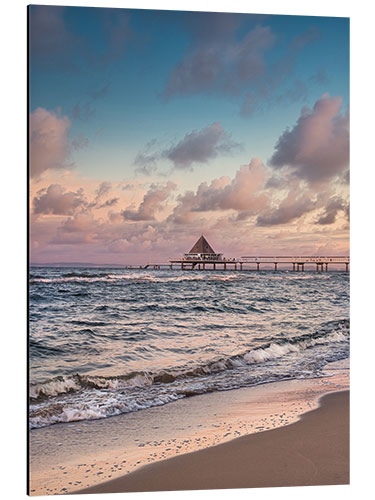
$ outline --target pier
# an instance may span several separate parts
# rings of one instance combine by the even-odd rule
[[[350,257],[324,256],[319,257],[311,256],[293,256],[289,257],[279,256],[271,257],[263,256],[253,257],[242,257],[238,259],[206,260],[195,260],[185,259],[175,260],[171,259],[169,264],[158,265],[158,266],[171,269],[177,268],[183,270],[220,270],[249,271],[253,270],[258,271],[266,269],[271,265],[275,271],[280,270],[280,265],[289,264],[292,271],[305,271],[305,265],[309,269],[316,269],[317,272],[327,272],[330,266],[339,264],[343,265],[343,270],[349,271]],[[154,264],[148,264],[147,267],[152,267]]]
[[[306,269],[314,269],[318,272],[327,272],[332,265],[338,265],[348,272],[349,270],[350,256],[243,256],[239,258],[225,258],[222,253],[216,253],[203,235],[202,235],[190,251],[179,258],[175,259],[169,259],[169,263],[150,263],[140,267],[144,269],[168,269],[193,270],[254,271],[261,271],[261,265],[263,270],[270,267],[277,271],[281,264],[284,269],[286,264],[293,271],[302,272]]]

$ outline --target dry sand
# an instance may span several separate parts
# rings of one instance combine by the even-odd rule
[[[210,489],[317,485],[349,484],[349,391],[343,391],[326,395],[321,398],[319,407],[303,415],[299,421],[287,426],[235,439],[229,442],[146,466],[130,474],[81,491],[78,493],[102,493]]]
[[[317,407],[319,398],[325,394],[349,389],[349,359],[329,364],[325,367],[325,376],[321,378],[293,380],[228,391],[205,394],[184,399],[159,407],[100,420],[74,422],[35,429],[30,432],[30,495],[47,495],[72,493],[95,486],[126,475],[130,475],[146,466],[225,443],[231,442],[235,439],[290,425],[298,420],[301,415]]]

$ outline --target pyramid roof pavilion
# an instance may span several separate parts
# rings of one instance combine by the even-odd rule
[[[195,244],[192,248],[189,253],[192,254],[215,254],[215,252],[204,236],[202,235]]]

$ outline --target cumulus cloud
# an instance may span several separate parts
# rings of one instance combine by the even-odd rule
[[[37,215],[75,215],[78,209],[87,213],[92,209],[110,208],[116,206],[120,198],[116,197],[110,198],[104,201],[101,200],[111,191],[112,187],[111,183],[105,181],[100,183],[95,192],[95,196],[90,203],[87,200],[82,187],[76,191],[70,191],[58,184],[52,184],[47,188],[43,188],[38,191],[33,199],[33,213]]]
[[[177,223],[185,223],[192,220],[194,212],[203,212],[223,210],[234,210],[238,212],[246,211],[247,215],[256,213],[267,205],[269,197],[263,190],[268,175],[265,168],[260,159],[256,158],[251,160],[250,164],[240,167],[233,179],[226,177],[215,179],[209,184],[205,183],[200,184],[196,192],[189,191],[178,197],[178,202],[170,219]]]
[[[49,169],[59,169],[68,167],[69,147],[68,133],[71,123],[68,117],[59,115],[40,107],[30,114],[29,127],[29,138],[30,154],[29,158],[30,172],[30,177],[38,179],[43,172]]]
[[[291,130],[287,129],[280,137],[275,147],[275,151],[270,160],[270,165],[276,168],[291,167],[295,175],[312,183],[326,180],[338,175],[349,166],[349,114],[340,114],[342,102],[340,97],[331,97],[324,95],[315,104],[312,110],[307,108],[303,109],[297,123]]]
[[[211,159],[216,157],[220,154],[230,153],[240,145],[232,141],[230,135],[225,131],[220,123],[216,122],[200,131],[194,130],[188,134],[177,144],[162,154],[174,164],[175,168],[183,169],[188,168],[194,163],[205,163]]]
[[[316,208],[316,201],[312,199],[308,193],[302,192],[297,188],[292,188],[276,209],[269,210],[263,214],[259,215],[257,218],[257,226],[271,226],[289,223],[299,218],[306,213],[310,212]]]
[[[149,190],[144,196],[143,200],[137,210],[127,209],[122,212],[124,219],[130,221],[150,221],[155,220],[156,213],[164,208],[166,200],[168,199],[172,191],[176,189],[176,184],[170,181],[163,185],[152,184]]]
[[[72,215],[78,208],[86,205],[86,201],[83,194],[82,188],[75,192],[67,191],[59,184],[51,184],[48,188],[44,188],[38,191],[37,196],[34,197],[33,202],[33,212],[36,214],[70,215]]]
[[[139,152],[133,162],[137,166],[136,171],[145,175],[149,175],[157,170],[157,162],[162,159],[167,159],[173,163],[174,168],[179,169],[191,169],[194,163],[206,163],[220,155],[230,154],[239,149],[241,149],[242,145],[233,141],[230,134],[224,130],[221,123],[215,122],[205,128],[200,130],[194,130],[188,133],[177,143],[166,149],[158,148],[156,139],[151,140],[145,147],[143,151]]]
[[[326,225],[333,224],[336,220],[338,212],[343,211],[348,215],[348,205],[342,198],[338,197],[333,197],[326,207],[324,212],[320,216],[317,220],[316,223],[320,225]]]

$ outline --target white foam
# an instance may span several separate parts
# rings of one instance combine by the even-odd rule
[[[149,272],[147,273],[139,272],[137,273],[116,273],[105,276],[94,276],[90,277],[86,276],[72,276],[48,278],[36,278],[31,280],[31,283],[66,283],[75,282],[88,283],[101,282],[132,281],[159,282],[174,282],[197,281],[211,280],[214,281],[229,281],[239,279],[240,275],[238,274],[202,274],[198,273],[173,276],[167,276]]]
[[[331,342],[344,342],[348,340],[348,331],[347,329],[346,334],[342,331],[335,332],[326,336],[301,341],[297,343],[292,343],[278,344],[272,343],[269,347],[262,349],[255,349],[247,353],[243,356],[246,363],[258,363],[279,358],[291,353],[299,352],[315,345],[324,344]]]
[[[37,384],[30,386],[30,392],[29,390],[30,397],[35,399],[41,396],[55,396],[74,390],[79,390],[80,386],[74,378],[64,376],[59,379],[55,379],[45,383]]]

